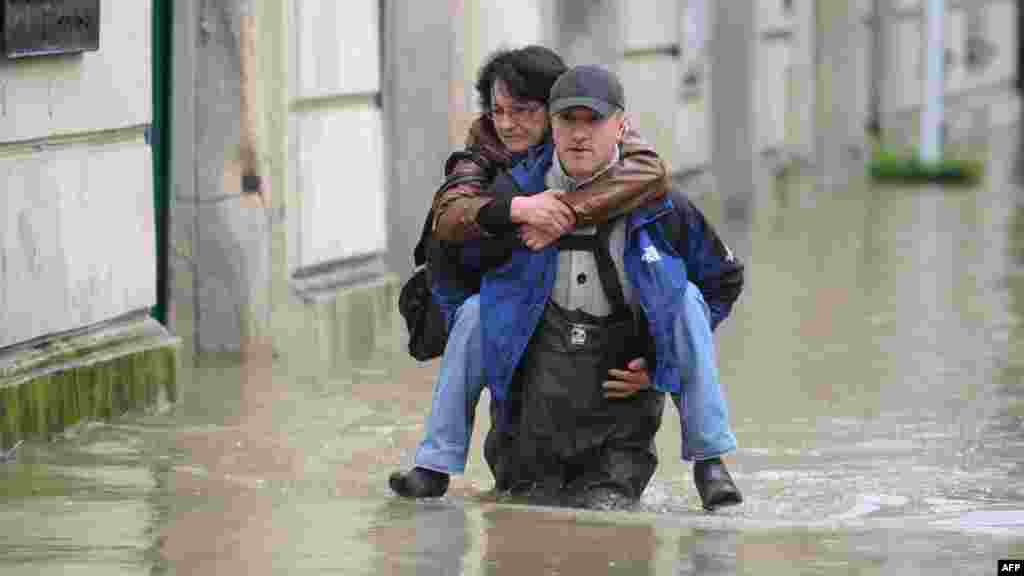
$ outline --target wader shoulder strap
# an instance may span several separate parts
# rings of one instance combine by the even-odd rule
[[[610,254],[609,245],[609,240],[615,221],[610,221],[599,226],[596,239],[597,247],[595,254],[599,276],[607,297],[617,313],[632,312],[625,300],[624,294],[614,262]]]

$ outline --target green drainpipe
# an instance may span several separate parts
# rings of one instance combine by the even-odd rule
[[[151,147],[153,155],[154,205],[157,271],[157,302],[151,312],[152,316],[163,325],[167,323],[168,281],[168,225],[171,202],[170,188],[171,102],[172,36],[173,4],[172,0],[152,0],[152,48],[151,52],[152,90],[152,114]]]

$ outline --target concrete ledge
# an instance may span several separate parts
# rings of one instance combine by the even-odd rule
[[[133,314],[89,329],[48,339],[31,346],[22,346],[0,351],[0,448],[8,449],[21,439],[52,436],[84,420],[108,420],[134,409],[162,407],[177,402],[176,358],[180,340],[172,336],[157,322],[145,314]]]

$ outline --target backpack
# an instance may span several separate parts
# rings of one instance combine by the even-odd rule
[[[420,238],[414,250],[414,273],[401,288],[398,304],[399,311],[405,321],[409,335],[408,350],[410,355],[418,361],[426,361],[442,355],[448,338],[448,332],[445,319],[431,292],[431,267],[427,255],[433,220],[433,210],[430,210],[423,225]]]
[[[409,334],[408,353],[418,361],[426,361],[443,355],[448,337],[448,329],[446,320],[432,293],[433,274],[438,270],[445,258],[450,258],[451,247],[446,247],[432,237],[434,213],[430,208],[422,227],[421,234],[413,253],[414,272],[401,288],[398,304],[399,311],[405,321]],[[438,193],[458,184],[472,182],[485,183],[488,178],[478,175],[454,175],[447,178]],[[446,163],[445,173],[451,172],[449,165],[460,158],[469,157],[479,163],[487,161],[474,152],[457,152]]]

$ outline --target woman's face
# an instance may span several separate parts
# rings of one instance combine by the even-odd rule
[[[524,152],[530,147],[541,143],[548,128],[547,106],[541,102],[518,99],[510,95],[506,85],[501,79],[496,79],[492,88],[492,109],[488,112],[494,124],[498,136],[507,149],[514,154]]]

